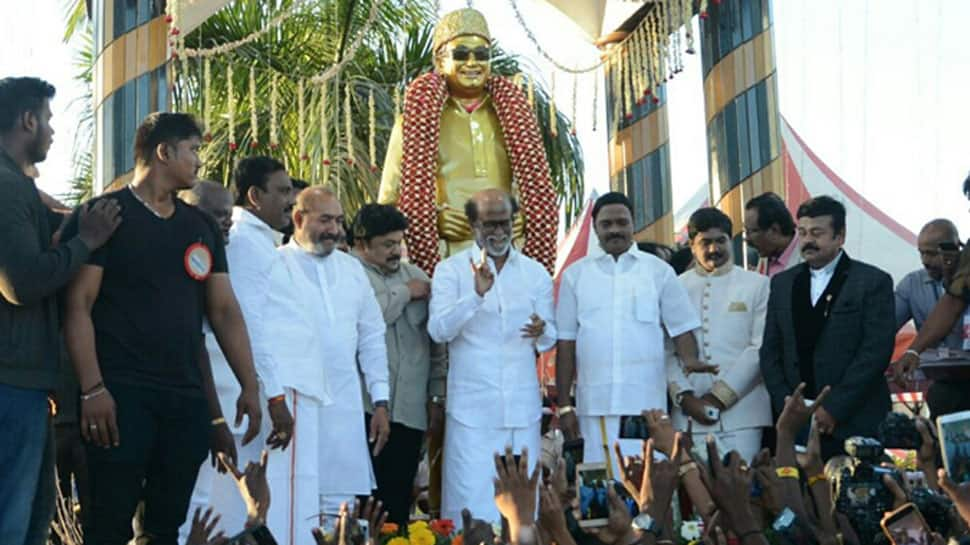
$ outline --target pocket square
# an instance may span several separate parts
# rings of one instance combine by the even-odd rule
[[[727,311],[732,312],[746,312],[748,309],[744,302],[731,302]]]

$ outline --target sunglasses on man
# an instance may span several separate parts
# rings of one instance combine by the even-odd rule
[[[459,46],[452,50],[451,56],[454,61],[467,61],[473,56],[479,61],[488,61],[491,57],[491,49],[488,47],[480,47],[473,49],[469,49],[463,46]]]

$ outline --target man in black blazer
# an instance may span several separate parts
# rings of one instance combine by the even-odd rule
[[[770,394],[775,415],[780,414],[785,398],[802,382],[806,382],[805,397],[811,400],[826,384],[833,389],[815,414],[815,421],[822,435],[822,453],[824,460],[843,453],[844,440],[853,435],[872,436],[892,406],[884,373],[891,359],[894,343],[894,297],[891,277],[884,271],[849,257],[842,249],[845,238],[845,207],[826,195],[804,202],[797,211],[798,234],[804,263],[776,275],[772,279],[760,362],[764,380]]]

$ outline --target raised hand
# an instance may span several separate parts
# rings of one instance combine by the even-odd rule
[[[249,461],[243,473],[239,470],[234,462],[224,455],[220,454],[219,459],[235,480],[243,500],[246,505],[248,519],[247,524],[254,525],[264,524],[270,503],[270,491],[266,476],[266,467],[268,459],[268,451],[263,450],[258,464]]]
[[[495,541],[495,535],[491,524],[481,519],[473,519],[470,511],[466,508],[461,511],[463,532],[461,533],[464,537],[463,542],[469,545],[492,545]]]
[[[538,339],[544,332],[546,323],[536,314],[532,314],[530,317],[530,322],[524,325],[520,330],[523,338],[527,338]]]
[[[494,283],[494,276],[488,264],[487,254],[483,248],[481,255],[481,259],[479,263],[470,260],[470,263],[474,278],[474,285],[476,293],[481,297],[484,297],[486,293],[490,290]]]
[[[953,502],[957,510],[961,517],[966,523],[970,524],[970,482],[966,482],[958,484],[953,481],[948,475],[945,470],[941,468],[937,474],[940,487]]]
[[[494,480],[495,503],[500,513],[509,521],[510,529],[531,524],[536,508],[536,491],[539,480],[541,468],[538,462],[530,477],[528,470],[528,449],[523,447],[518,465],[516,464],[511,446],[506,446],[504,458],[498,453],[494,453],[494,463],[497,476]]]
[[[189,535],[186,541],[186,545],[214,545],[229,542],[222,531],[220,531],[214,535],[213,534],[221,519],[220,514],[212,517],[214,508],[210,507],[202,515],[200,507],[195,510]]]
[[[800,383],[791,395],[786,397],[784,408],[776,423],[776,429],[778,433],[793,437],[808,423],[812,416],[821,406],[822,401],[828,396],[831,390],[829,386],[824,387],[813,403],[807,406],[803,394],[805,383]],[[824,429],[819,431],[824,433]]]

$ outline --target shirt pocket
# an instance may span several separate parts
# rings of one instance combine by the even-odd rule
[[[633,315],[636,321],[645,323],[654,324],[658,323],[660,314],[659,307],[659,302],[656,291],[652,285],[641,285],[634,290],[633,299]]]

